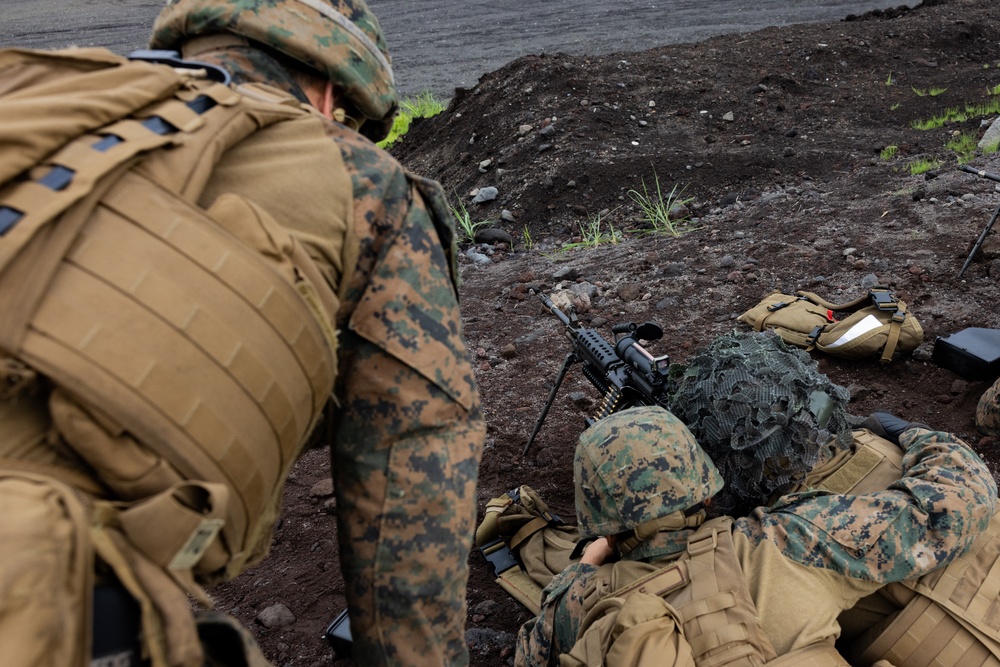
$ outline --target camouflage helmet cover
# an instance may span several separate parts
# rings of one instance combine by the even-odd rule
[[[603,536],[620,533],[645,523],[691,507],[715,495],[723,487],[723,480],[715,466],[688,429],[679,419],[663,408],[643,406],[617,412],[597,422],[580,436],[574,459],[575,504],[580,531],[586,536]]]
[[[171,0],[156,21],[150,43],[151,48],[178,50],[186,38],[222,32],[234,33],[268,46],[326,75],[365,117],[379,127],[376,140],[386,135],[398,106],[398,99],[388,51],[377,19],[363,0]],[[371,128],[366,128],[365,135],[372,136]]]

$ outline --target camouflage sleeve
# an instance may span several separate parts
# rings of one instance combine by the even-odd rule
[[[883,492],[853,496],[818,491],[790,494],[770,508],[758,508],[751,516],[738,520],[735,528],[749,537],[753,545],[767,540],[778,546],[786,557],[805,566],[829,569],[854,578],[882,583],[899,581],[931,571],[965,552],[978,534],[985,530],[997,504],[997,485],[985,464],[967,445],[951,434],[912,428],[901,435],[901,444],[905,449],[902,478]]]
[[[520,629],[516,647],[515,662],[516,667],[547,667],[559,664],[558,655],[569,652],[575,642],[586,611],[584,604],[584,598],[591,578],[599,569],[593,565],[574,563],[557,575],[542,592],[541,612],[537,617],[525,623]]]
[[[335,136],[353,179],[358,256],[338,314],[340,376],[336,393],[340,403],[331,453],[337,505],[338,538],[357,664],[384,665],[469,664],[465,638],[467,563],[475,521],[475,485],[485,432],[474,375],[462,333],[456,293],[442,225],[421,194],[421,189],[392,158],[359,136],[346,132]]]

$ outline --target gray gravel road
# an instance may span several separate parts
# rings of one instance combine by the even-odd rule
[[[672,43],[697,41],[717,34],[745,32],[768,26],[839,19],[871,10],[916,3],[834,0],[620,0],[614,3],[583,0],[370,0],[370,5],[381,21],[393,57],[399,89],[406,95],[429,91],[447,99],[455,87],[472,87],[481,76],[522,55],[544,53],[598,54],[641,50]],[[39,48],[104,45],[121,54],[144,46],[148,29],[164,1],[160,0],[0,0],[0,45]]]

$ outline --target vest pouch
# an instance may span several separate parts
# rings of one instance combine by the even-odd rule
[[[879,660],[886,660],[896,667],[913,667],[931,664],[942,667],[999,667],[1000,662],[981,641],[933,600],[918,595],[901,611],[856,640],[851,647],[851,662],[855,664],[871,664]]]
[[[908,311],[905,303],[894,298],[885,287],[877,287],[869,290],[867,294],[849,303],[837,304],[828,301],[811,292],[800,291],[794,296],[774,292],[737,319],[759,331],[772,330],[788,343],[809,350],[816,349],[831,355],[851,359],[865,359],[879,356],[881,363],[888,363],[897,351],[908,352],[917,348],[923,340],[923,330],[916,318]],[[847,314],[843,319],[838,319],[838,314]]]
[[[3,469],[0,473],[0,502],[4,515],[0,528],[0,643],[3,647],[4,664],[21,665],[58,665],[66,667],[85,667],[89,662],[91,642],[90,611],[94,575],[93,552],[89,538],[88,512],[78,494],[66,485],[46,476]]]
[[[852,314],[848,317],[827,327],[816,341],[816,348],[831,355],[852,359],[866,359],[881,354],[883,361],[888,361],[896,350],[906,352],[916,349],[923,340],[923,331],[921,326],[912,315],[904,311],[890,312],[873,307],[867,307]]]
[[[636,592],[623,597],[605,598],[592,609],[582,623],[579,637],[569,653],[560,656],[560,667],[695,667],[695,662],[691,647],[685,639],[676,611],[659,596]]]
[[[825,307],[801,297],[779,293],[773,293],[765,298],[758,304],[741,315],[737,320],[750,325],[757,331],[773,330],[785,341],[798,347],[808,348],[813,345],[824,327],[836,321],[832,311]]]

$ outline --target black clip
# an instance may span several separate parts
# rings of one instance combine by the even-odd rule
[[[488,562],[492,565],[497,576],[510,569],[519,565],[511,549],[500,539],[497,539],[478,548],[481,552]]]
[[[888,290],[877,289],[872,289],[869,293],[873,303],[878,310],[883,311],[892,311],[897,310],[897,301]]]
[[[778,302],[767,307],[768,312],[773,312],[777,310],[781,309],[790,305],[788,302]]]
[[[819,337],[822,333],[824,326],[816,326],[810,334],[809,333],[808,340],[810,345],[815,345]]]

